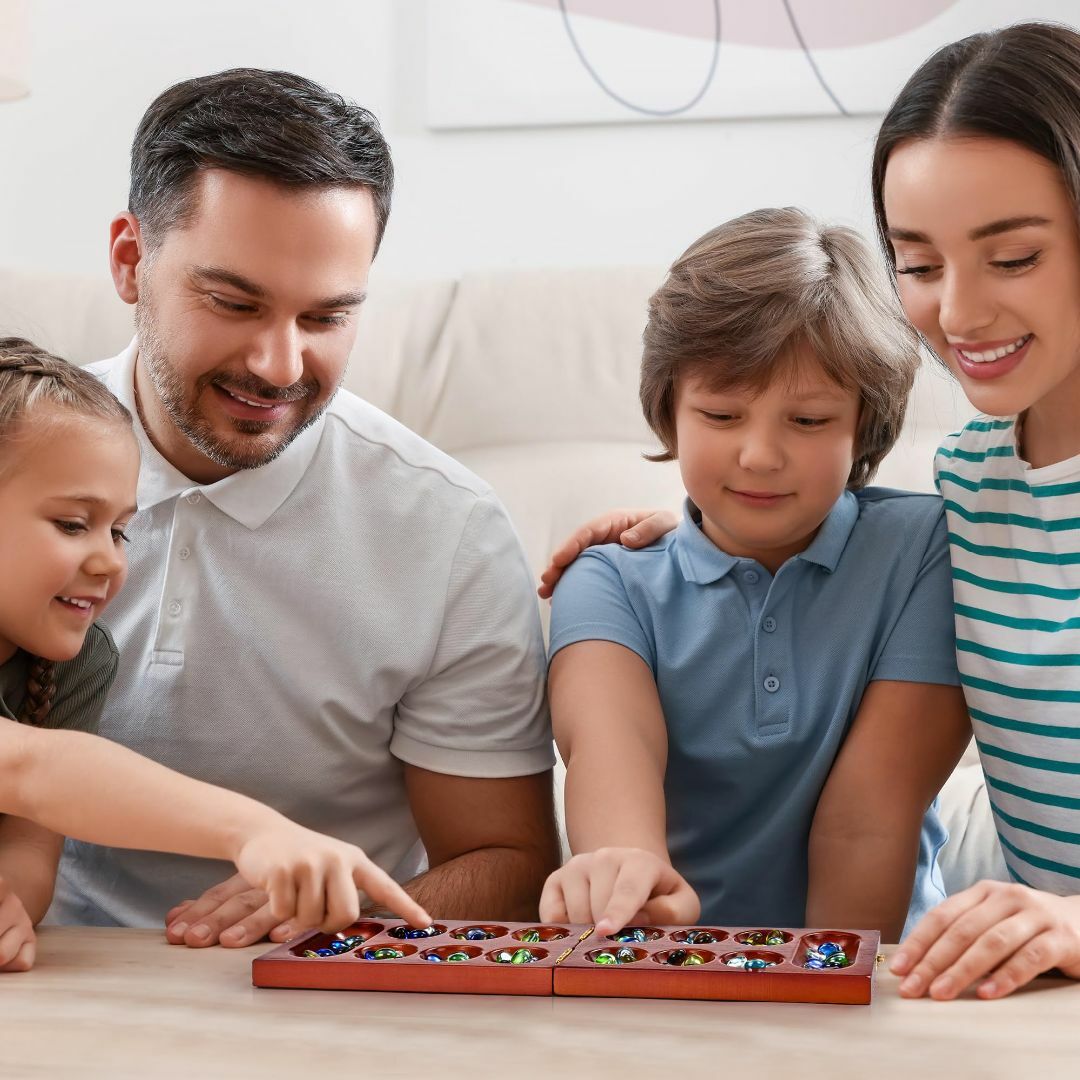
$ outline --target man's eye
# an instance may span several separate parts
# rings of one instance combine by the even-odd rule
[[[212,306],[220,310],[232,313],[251,313],[257,309],[252,305],[231,302],[212,294],[207,294]]]

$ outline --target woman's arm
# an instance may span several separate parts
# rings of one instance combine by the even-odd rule
[[[865,692],[855,719],[834,764],[815,812],[809,843],[809,881],[806,918],[808,925],[879,929],[886,941],[899,941],[910,902],[924,814],[963,753],[972,733],[960,687],[896,681],[873,681]]]
[[[575,858],[549,878],[541,902],[541,918],[596,923],[600,934],[619,929],[640,913],[651,919],[674,923],[693,922],[700,908],[695,894],[671,866],[666,843],[666,815],[663,783],[667,756],[667,733],[663,714],[651,670],[634,651],[607,641],[581,641],[561,649],[551,663],[549,688],[554,734],[567,770],[565,793],[567,831]]]

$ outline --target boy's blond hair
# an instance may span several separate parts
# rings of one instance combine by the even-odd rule
[[[860,236],[850,228],[823,225],[798,208],[768,208],[740,216],[704,234],[674,263],[662,285],[650,299],[641,370],[640,395],[645,417],[665,449],[649,459],[661,461],[676,459],[675,402],[680,379],[698,377],[713,389],[764,388],[778,375],[797,376],[792,364],[796,345],[805,343],[817,357],[826,375],[840,386],[859,393],[861,404],[854,461],[847,486],[858,489],[869,481],[901,432],[908,398],[920,360],[918,336],[905,319],[886,274]]]

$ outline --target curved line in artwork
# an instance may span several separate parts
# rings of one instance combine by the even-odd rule
[[[720,0],[712,0],[715,18],[715,29],[713,41],[713,51],[708,72],[702,85],[689,101],[682,105],[669,109],[655,109],[633,103],[612,90],[603,80],[589,61],[574,33],[565,0],[558,0],[565,28],[572,45],[580,61],[591,78],[603,92],[618,103],[635,112],[653,117],[671,117],[688,111],[702,99],[712,83],[717,70],[721,39],[721,23]]]
[[[842,115],[849,115],[847,111],[827,83],[818,68],[811,51],[804,40],[800,27],[796,19],[789,0],[782,0],[783,5],[794,34],[818,82]]]

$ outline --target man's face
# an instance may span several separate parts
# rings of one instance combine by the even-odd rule
[[[207,484],[238,470],[267,464],[323,412],[341,382],[355,337],[357,317],[375,247],[377,226],[371,193],[360,187],[293,190],[270,182],[219,169],[200,174],[191,223],[167,231],[152,254],[139,262],[136,319],[139,343],[136,384],[143,421],[155,446],[171,463],[192,479]]]

